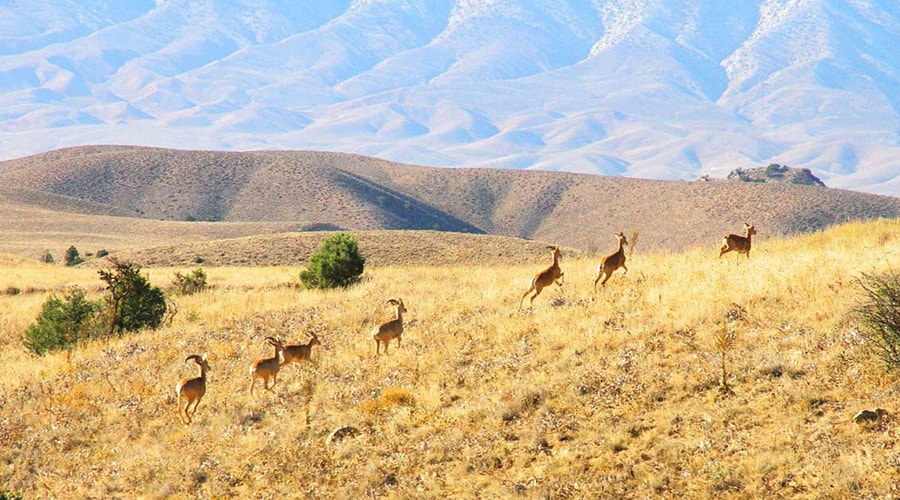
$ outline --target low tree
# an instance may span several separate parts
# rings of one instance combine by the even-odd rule
[[[121,334],[125,331],[132,331],[147,327],[156,328],[160,325],[165,315],[167,306],[164,294],[158,287],[152,286],[146,278],[140,275],[140,265],[111,258],[113,269],[103,269],[98,271],[102,280],[107,283],[107,289],[110,294],[107,300],[109,311],[109,335]]]
[[[354,237],[345,233],[339,233],[326,239],[318,251],[310,257],[309,267],[300,274],[301,282],[308,288],[328,288],[347,287],[359,282],[364,269],[365,258],[360,254],[357,243]]]
[[[72,348],[80,341],[88,338],[97,333],[98,325],[96,320],[99,304],[86,298],[84,290],[78,287],[72,287],[61,297],[53,295],[45,301],[35,323],[27,329],[22,339],[23,344],[29,352],[41,356],[53,351]]]

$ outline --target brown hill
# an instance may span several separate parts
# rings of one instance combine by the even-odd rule
[[[513,236],[602,251],[614,246],[613,232],[639,232],[641,248],[675,250],[693,246],[715,246],[724,233],[738,231],[745,220],[755,224],[761,238],[820,229],[844,221],[900,216],[900,198],[802,185],[758,183],[659,181],[566,173],[486,169],[457,169],[410,166],[356,155],[321,152],[226,152],[186,151],[124,146],[93,146],[59,150],[0,163],[0,185],[16,188],[0,195],[9,204],[69,213],[135,217],[168,221],[211,221],[231,223],[229,237],[293,230],[324,229],[364,230],[421,229]],[[176,231],[223,232],[215,225],[181,224]]]

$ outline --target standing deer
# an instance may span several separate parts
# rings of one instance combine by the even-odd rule
[[[601,278],[601,276],[605,276],[600,284],[604,286],[607,281],[611,276],[614,271],[621,267],[625,270],[624,277],[627,273],[628,269],[625,265],[626,257],[624,247],[629,244],[623,232],[614,235],[618,240],[618,247],[617,251],[602,258],[597,270],[597,276],[594,281],[594,292],[596,292],[597,283]]]
[[[207,362],[207,356],[205,353],[203,356],[195,355],[188,356],[185,360],[186,363],[192,360],[199,366],[200,372],[200,376],[193,378],[185,378],[176,385],[176,392],[178,399],[178,412],[184,425],[192,423],[192,416],[196,411],[199,404],[206,391],[206,373],[210,368]],[[188,403],[182,408],[182,400],[184,400]],[[193,402],[193,410],[188,410]]]
[[[389,341],[396,338],[398,348],[399,348],[403,331],[403,321],[402,314],[407,311],[402,299],[389,299],[388,303],[396,306],[396,317],[392,320],[381,324],[377,326],[372,330],[373,338],[376,343],[376,357],[379,353],[382,342],[385,348],[385,354],[388,354],[388,349]]]
[[[732,234],[725,235],[723,239],[719,257],[730,251],[735,251],[739,254],[745,254],[749,260],[749,254],[751,247],[751,236],[757,234],[753,224],[744,223],[744,229],[747,236],[743,236]]]
[[[277,376],[280,366],[280,360],[281,354],[284,348],[282,341],[272,337],[266,337],[266,342],[274,347],[275,351],[274,357],[270,358],[259,359],[252,364],[250,368],[251,383],[250,392],[252,397],[255,382],[258,378],[263,380],[265,390],[273,392],[272,389],[277,382]],[[269,385],[270,377],[274,381]]]
[[[564,274],[559,267],[559,260],[562,255],[558,246],[546,246],[552,252],[553,262],[551,266],[536,274],[531,281],[529,289],[525,292],[520,300],[519,309],[521,309],[524,298],[534,291],[534,295],[530,299],[530,306],[533,306],[533,301],[541,292],[544,288],[554,283],[562,288],[563,284],[561,280]]]

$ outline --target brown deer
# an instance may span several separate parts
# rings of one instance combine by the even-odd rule
[[[749,260],[749,253],[751,249],[751,243],[752,235],[757,234],[753,224],[744,223],[744,229],[747,236],[742,236],[734,234],[726,234],[723,239],[719,257],[730,251],[735,251],[739,254],[745,254]]]
[[[551,266],[536,274],[531,281],[529,289],[525,292],[520,300],[519,309],[521,309],[524,298],[534,291],[530,299],[530,306],[533,306],[533,301],[541,292],[544,288],[554,283],[562,288],[563,284],[561,280],[564,274],[559,267],[559,260],[562,256],[558,246],[546,246],[551,252],[553,258],[553,262]]]
[[[312,347],[316,345],[322,345],[315,333],[310,333],[311,339],[305,344],[288,345],[283,347],[282,354],[283,361],[281,363],[281,367],[293,363],[301,364],[301,362],[310,360]]]
[[[625,270],[622,276],[627,275],[628,269],[625,265],[626,257],[624,247],[629,244],[623,232],[614,235],[618,240],[618,247],[617,251],[602,258],[597,270],[597,276],[594,281],[594,291],[596,292],[597,282],[604,276],[601,286],[605,286],[606,281],[611,277],[612,273],[621,267]]]
[[[372,329],[373,338],[376,343],[376,357],[379,353],[381,344],[384,344],[386,355],[388,351],[389,340],[396,339],[398,348],[399,348],[403,331],[403,321],[402,314],[407,311],[402,299],[389,299],[388,303],[396,306],[396,317],[392,320],[381,324]]]
[[[183,423],[187,425],[192,422],[192,416],[196,411],[199,404],[206,391],[206,373],[210,368],[207,362],[207,356],[205,353],[203,356],[195,355],[188,356],[185,360],[186,363],[192,360],[199,366],[200,372],[200,376],[193,378],[185,378],[176,385],[176,392],[178,399],[178,412]],[[187,402],[182,409],[182,399]],[[189,410],[193,402],[193,410]]]
[[[250,368],[251,383],[250,390],[251,397],[253,395],[253,391],[256,379],[262,379],[264,384],[264,389],[273,393],[272,389],[277,382],[277,376],[280,366],[280,362],[281,354],[284,348],[282,341],[272,337],[266,337],[266,342],[275,348],[275,353],[274,357],[270,358],[259,359],[252,364]],[[270,379],[274,382],[269,386]]]

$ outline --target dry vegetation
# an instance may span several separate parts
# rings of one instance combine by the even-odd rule
[[[180,308],[172,326],[41,358],[28,357],[17,340],[46,299],[42,292],[0,296],[0,461],[0,487],[32,497],[199,497],[426,498],[465,497],[642,498],[659,496],[812,498],[897,497],[900,459],[897,443],[899,382],[866,353],[849,314],[859,297],[856,276],[900,266],[900,221],[881,220],[783,240],[754,241],[753,256],[717,259],[717,243],[679,254],[630,253],[628,276],[615,275],[594,298],[590,293],[596,259],[564,258],[565,288],[540,295],[532,312],[515,312],[518,301],[534,272],[546,265],[546,250],[535,250],[532,261],[522,265],[369,267],[362,284],[344,291],[303,291],[286,284],[296,281],[298,267],[207,267],[211,288],[204,293],[175,298]],[[285,366],[273,393],[247,394],[249,363],[271,350],[262,341],[271,334],[292,343],[306,340],[309,331],[321,339],[308,364]],[[9,256],[0,262],[0,289],[51,289],[76,283],[98,292],[96,270],[40,265]],[[188,354],[209,352],[209,388],[191,426],[182,425],[176,412],[175,383],[197,372],[183,361]],[[408,309],[402,347],[376,358],[370,328],[394,313],[384,300],[402,295]],[[850,421],[856,411],[877,406],[888,409],[888,416],[863,426]],[[165,286],[182,267],[144,269],[153,283]],[[722,359],[732,396],[719,389]],[[355,427],[340,439],[327,437],[342,425]]]

